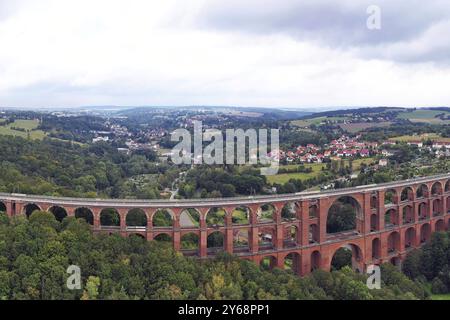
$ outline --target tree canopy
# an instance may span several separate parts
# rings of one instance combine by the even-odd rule
[[[248,299],[414,299],[427,297],[421,286],[410,280],[395,268],[385,267],[383,279],[389,279],[380,290],[369,290],[365,284],[365,275],[356,274],[348,267],[329,273],[318,270],[309,276],[301,278],[288,271],[277,269],[271,271],[263,271],[256,264],[222,253],[215,259],[202,262],[173,251],[169,243],[149,242],[139,237],[124,238],[117,235],[94,235],[85,220],[68,217],[59,223],[51,213],[36,211],[28,219],[21,217],[8,218],[5,214],[0,214],[0,299]],[[77,265],[81,268],[82,290],[69,290],[66,286],[66,281],[69,275],[66,271],[69,265]]]

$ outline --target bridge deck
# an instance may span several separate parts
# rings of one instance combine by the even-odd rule
[[[416,184],[430,182],[439,179],[450,179],[450,173],[391,182],[387,183],[367,185],[355,187],[324,191],[306,192],[301,192],[293,194],[282,194],[242,197],[220,198],[196,199],[190,199],[148,200],[126,199],[107,199],[75,198],[57,197],[7,193],[0,193],[0,200],[31,202],[48,202],[49,204],[72,205],[80,205],[101,206],[153,208],[176,207],[184,207],[216,205],[216,206],[237,205],[260,204],[266,203],[272,201],[298,201],[312,199],[316,199],[338,195],[349,195],[356,192],[372,192],[382,190],[388,188],[394,188],[408,186],[412,184]]]

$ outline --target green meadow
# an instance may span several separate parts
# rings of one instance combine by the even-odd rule
[[[39,124],[39,120],[15,120],[14,122],[4,126],[0,126],[0,135],[5,135],[16,136],[24,138],[28,138],[28,136],[33,140],[37,139],[41,140],[47,135],[44,131],[40,130],[35,130]],[[23,131],[19,129],[25,130]]]

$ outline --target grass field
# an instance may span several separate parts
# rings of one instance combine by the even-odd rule
[[[374,158],[359,158],[361,159],[357,159],[353,160],[353,170],[358,170],[360,169],[362,164],[370,164],[374,162]],[[348,160],[344,160],[345,165],[348,165],[349,161]]]
[[[444,138],[437,134],[433,133],[424,133],[426,134],[418,135],[408,135],[400,136],[388,139],[391,141],[407,142],[414,141],[424,141],[429,139],[433,141],[440,142],[450,142],[450,138]]]
[[[450,300],[450,294],[434,294],[431,296],[432,300]]]
[[[408,119],[412,122],[421,122],[433,124],[445,124],[443,123],[449,124],[450,120],[442,120],[438,118],[435,118],[436,115],[444,113],[447,115],[450,115],[450,112],[441,111],[435,110],[416,110],[412,112],[405,112],[399,113],[397,117],[403,119]]]
[[[356,133],[360,131],[362,131],[369,128],[378,127],[387,127],[391,125],[392,123],[387,121],[385,122],[378,122],[368,123],[364,122],[358,123],[351,123],[341,124],[339,125],[342,129],[347,131],[351,133]]]
[[[326,120],[331,121],[341,121],[346,120],[349,118],[345,116],[342,117],[320,117],[309,119],[299,120],[295,120],[291,122],[292,125],[300,127],[308,127],[313,124],[317,125],[321,123]]]
[[[286,173],[274,175],[267,176],[267,179],[270,184],[274,184],[275,183],[279,184],[283,184],[287,182],[291,179],[295,179],[306,180],[317,176],[322,172],[322,168],[326,168],[326,164],[304,164],[305,168],[312,168],[312,172],[308,173],[297,172],[295,173]],[[298,165],[288,165],[284,166],[279,166],[282,168],[291,168],[298,167]]]
[[[27,138],[29,133],[31,139],[37,139],[42,140],[46,135],[45,131],[39,130],[32,130],[37,128],[39,124],[39,120],[16,120],[16,121],[5,126],[0,126],[0,135],[6,135],[17,136]],[[25,131],[20,131],[12,129],[12,127],[25,129]]]
[[[305,168],[312,168],[312,172],[308,173],[297,172],[295,173],[286,173],[268,176],[267,177],[268,182],[271,184],[277,183],[278,184],[283,184],[287,182],[291,179],[295,179],[306,180],[318,176],[322,172],[322,168],[326,168],[326,164],[319,164],[316,163],[312,164],[304,164]],[[369,164],[375,160],[372,158],[362,158],[353,160],[353,170],[355,171],[359,170],[362,163]],[[300,166],[296,164],[294,165],[290,165],[280,166],[280,168],[291,169]],[[344,160],[344,164],[347,165],[349,164],[349,160]]]

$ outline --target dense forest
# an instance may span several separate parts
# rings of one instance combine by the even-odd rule
[[[114,235],[94,236],[89,226],[83,219],[67,218],[60,223],[49,213],[36,211],[27,219],[23,217],[8,218],[5,214],[0,214],[0,299],[81,299],[85,300],[104,299],[319,299],[428,299],[429,293],[419,281],[410,280],[393,266],[388,264],[382,266],[382,288],[378,290],[370,290],[366,285],[366,276],[355,273],[348,267],[330,273],[317,270],[309,276],[301,278],[287,270],[275,269],[271,271],[264,271],[254,264],[225,254],[213,259],[201,262],[174,252],[168,245],[160,242],[148,242],[138,237],[125,238]],[[71,264],[81,268],[82,288],[79,290],[69,290],[65,284],[69,275],[66,271]]]
[[[216,167],[204,166],[199,166],[187,172],[185,181],[180,186],[179,194],[186,198],[191,198],[196,197],[207,198],[230,197],[238,195],[247,195],[260,194],[267,185],[266,177],[261,175],[259,170],[255,169],[251,169],[241,170],[235,166]]]
[[[18,137],[0,136],[0,164],[0,191],[33,194],[78,197],[127,197],[158,198],[160,189],[170,185],[172,179],[171,174],[171,168],[167,165],[157,165],[150,161],[149,156],[136,154],[128,155],[119,153],[117,149],[106,143],[98,143],[85,146],[46,138],[42,141],[35,140],[31,141]],[[140,185],[132,182],[128,178],[144,174],[152,174],[156,176],[156,182]],[[162,173],[165,173],[164,177],[160,177]]]
[[[415,250],[408,255],[403,265],[403,269],[404,273],[417,282],[427,283],[433,294],[446,294],[450,293],[450,233],[439,232],[433,234],[431,242],[427,243],[424,247],[418,250]]]
[[[161,192],[166,188],[171,188],[174,181],[185,168],[172,166],[167,163],[156,162],[156,153],[137,151],[129,155],[118,152],[115,147],[107,143],[99,143],[83,145],[46,138],[42,141],[36,140],[31,141],[18,137],[12,137],[0,136],[0,147],[2,151],[0,155],[0,192],[9,192],[58,196],[155,199],[161,197]],[[238,167],[219,167],[214,168],[200,167],[189,171],[186,180],[180,187],[179,195],[186,198],[197,197],[228,197],[237,195],[260,193],[267,184],[265,177],[260,175],[259,170],[238,171]]]

